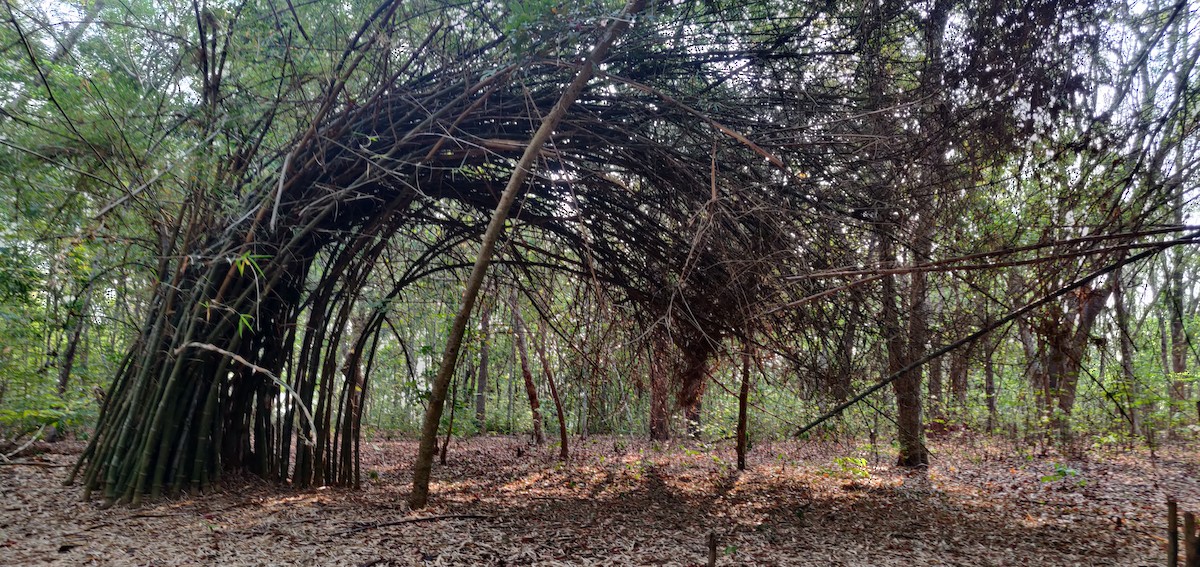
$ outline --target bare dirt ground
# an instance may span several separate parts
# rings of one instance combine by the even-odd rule
[[[737,473],[731,444],[678,443],[663,448],[620,436],[574,440],[572,461],[558,464],[554,447],[533,449],[517,438],[491,437],[451,443],[448,465],[436,467],[432,506],[414,513],[406,504],[414,441],[364,441],[364,489],[293,490],[246,478],[227,479],[218,492],[130,508],[98,509],[98,502],[80,502],[78,488],[61,486],[79,445],[60,445],[0,467],[0,565],[705,565],[708,533],[716,534],[718,565],[1082,565],[1165,565],[1165,501],[1174,496],[1183,510],[1200,512],[1200,447],[1179,446],[1150,453],[1094,450],[1072,459],[1000,441],[961,437],[934,441],[935,462],[927,471],[904,471],[854,444],[807,442],[760,444],[752,448],[749,471]]]

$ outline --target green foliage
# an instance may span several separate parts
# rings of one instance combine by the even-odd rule
[[[1063,481],[1069,479],[1076,479],[1080,474],[1078,470],[1059,463],[1054,463],[1052,474],[1042,476],[1039,480],[1045,483]],[[1081,487],[1087,484],[1086,479],[1078,478],[1075,483]]]
[[[565,48],[577,49],[579,42],[595,31],[602,28],[607,21],[605,17],[618,13],[623,3],[610,0],[592,0],[585,2],[564,3],[559,0],[520,0],[506,4],[508,12],[503,22],[503,31],[519,54],[535,51],[542,54]]]
[[[0,408],[0,433],[7,437],[24,435],[44,426],[54,426],[61,431],[80,425],[95,417],[95,409],[85,400],[66,401],[52,395],[24,398],[12,406]]]
[[[33,264],[31,255],[27,252],[18,250],[15,245],[0,245],[0,304],[8,304],[27,305],[33,301],[32,293],[42,285],[42,275]],[[5,240],[0,236],[0,243]]]
[[[871,474],[868,467],[869,463],[865,458],[846,456],[841,456],[834,458],[831,467],[822,467],[818,469],[818,473],[825,476],[852,479],[863,479],[870,478]]]

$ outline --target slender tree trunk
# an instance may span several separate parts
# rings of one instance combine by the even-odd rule
[[[410,496],[410,504],[413,509],[421,509],[427,504],[433,457],[436,450],[436,436],[446,395],[452,376],[464,333],[477,295],[487,271],[496,244],[504,227],[510,209],[527,178],[542,148],[593,75],[595,67],[603,60],[612,44],[628,27],[636,14],[644,9],[646,0],[630,0],[620,15],[612,19],[608,29],[598,42],[556,104],[544,118],[516,165],[484,234],[477,258],[463,294],[463,304],[451,327],[437,376],[434,382],[422,428],[421,440],[413,474],[413,490]]]
[[[60,363],[59,374],[56,390],[60,398],[64,396],[68,388],[70,377],[74,367],[78,350],[88,323],[90,306],[93,286],[89,283],[82,292],[82,298],[79,311],[70,313],[71,326],[67,343]]]
[[[669,354],[667,340],[661,331],[656,331],[649,353],[650,410],[649,427],[651,439],[655,441],[666,441],[670,439],[670,428],[669,419],[670,409],[668,363],[667,358]]]
[[[490,304],[485,304],[482,309],[481,318],[481,338],[478,373],[476,381],[475,404],[475,419],[477,432],[483,433],[487,431],[486,411],[489,377],[489,363],[491,336],[490,331],[490,314],[491,308]]]
[[[514,290],[510,300],[510,305],[512,312],[514,344],[518,354],[520,364],[520,368],[531,410],[532,417],[533,439],[536,445],[540,446],[544,444],[544,436],[542,418],[540,410],[540,402],[529,364],[525,336],[525,326],[518,307],[516,291]]]
[[[700,399],[684,409],[684,414],[686,425],[686,429],[688,437],[696,438],[700,435],[701,429],[701,425],[702,399]]]
[[[559,425],[560,443],[559,459],[566,462],[569,458],[568,436],[565,412],[557,389],[552,369],[547,354],[546,344],[547,340],[545,324],[540,327],[540,334],[537,349],[545,377],[547,381],[553,402],[554,402]]]
[[[922,417],[921,394],[922,368],[917,368],[906,373],[893,383],[897,404],[897,418],[899,442],[897,465],[907,467],[924,466],[928,464],[928,453],[924,441],[924,425]],[[926,351],[928,339],[926,304],[927,284],[926,275],[923,271],[913,274],[909,295],[910,300],[908,339],[900,367],[906,366],[922,358]],[[889,375],[899,368],[889,369]]]
[[[990,339],[991,345],[987,350],[984,367],[984,386],[987,410],[988,414],[986,428],[989,433],[993,432],[998,425],[997,396],[997,390],[995,382],[994,356],[995,350],[999,343],[997,339]]]
[[[893,384],[897,400],[899,439],[898,465],[907,467],[926,466],[929,461],[929,454],[924,442],[921,387],[924,368],[918,366],[898,378]],[[930,336],[929,323],[928,272],[916,271],[909,275],[907,340],[901,358],[903,366],[908,366],[923,358],[928,350]],[[951,3],[947,0],[937,0],[924,24],[925,66],[921,73],[921,89],[931,100],[944,95],[942,84],[943,76],[942,43]],[[911,239],[911,258],[914,264],[931,261],[934,232],[938,213],[933,191],[927,189],[913,192],[915,222]],[[942,186],[946,167],[946,143],[941,137],[949,119],[943,106],[930,104],[924,112],[922,132],[928,139],[928,159],[932,166],[926,174],[931,187]],[[895,258],[890,254],[886,261],[891,261]]]
[[[898,411],[897,428],[898,443],[900,447],[897,462],[898,466],[919,466],[928,462],[927,452],[924,447],[920,410],[920,372],[909,372],[892,382]],[[883,307],[880,316],[880,327],[884,334],[887,353],[887,375],[893,375],[906,366],[906,340],[899,321],[899,299],[894,276],[888,275],[883,278],[881,299]],[[894,266],[894,250],[890,235],[881,232],[880,254],[882,267]]]
[[[838,361],[837,370],[831,380],[833,398],[839,403],[844,402],[851,394],[853,390],[854,362],[854,352],[857,332],[861,324],[862,314],[859,305],[856,303],[850,306],[850,312],[848,316],[845,329],[842,334],[838,350]]]
[[[506,432],[511,435],[513,431],[513,421],[515,390],[515,377],[517,373],[517,357],[515,340],[512,339],[510,334],[510,347],[506,388],[507,407],[506,408]]]
[[[965,415],[969,382],[969,363],[971,351],[971,345],[955,350],[951,355],[949,370],[949,376],[951,392],[954,408],[954,412],[961,420]]]
[[[452,437],[455,420],[456,409],[458,404],[458,386],[456,382],[451,388],[450,397],[451,406],[448,421],[448,425],[439,454],[439,463],[446,466],[448,457],[448,447]],[[473,369],[468,366],[465,370],[462,382],[464,390],[469,384],[470,377],[473,373]]]
[[[82,292],[83,297],[77,312],[72,310],[68,314],[70,325],[66,345],[59,364],[59,374],[56,387],[56,392],[59,398],[64,398],[68,389],[70,378],[74,368],[77,355],[89,318],[88,314],[90,305],[93,285],[89,283]],[[44,433],[44,440],[48,442],[55,442],[60,440],[58,428],[52,425]]]
[[[751,357],[749,341],[746,341],[742,355],[742,378],[739,392],[737,432],[737,469],[741,471],[746,470],[746,457],[748,449],[748,399],[750,383],[750,361]]]
[[[1073,300],[1075,311],[1072,320],[1063,321],[1045,335],[1046,351],[1047,393],[1051,402],[1050,432],[1057,432],[1060,441],[1066,442],[1071,439],[1071,416],[1077,392],[1078,381],[1091,332],[1112,288],[1110,286],[1102,289],[1081,288],[1075,295]]]
[[[908,372],[893,383],[897,398],[898,424],[900,431],[900,441],[898,465],[912,467],[929,465],[929,454],[924,442],[924,427],[921,398],[922,366]],[[904,349],[903,365],[907,366],[923,358],[927,352],[930,335],[929,328],[928,273],[919,271],[910,275],[907,345]],[[915,232],[912,253],[914,263],[928,262],[932,249],[932,238],[936,215],[931,198],[926,197],[918,200],[921,206]]]
[[[1127,414],[1129,422],[1131,437],[1137,437],[1142,428],[1138,401],[1140,397],[1139,386],[1134,371],[1133,364],[1134,350],[1127,309],[1122,270],[1118,269],[1113,275],[1114,281],[1114,304],[1116,315],[1123,382],[1125,387]]]
[[[944,421],[945,417],[944,410],[944,398],[943,367],[942,358],[940,357],[930,361],[927,365],[928,369],[927,397],[929,401],[929,417],[930,421]]]
[[[1186,377],[1187,365],[1188,343],[1184,325],[1184,250],[1182,246],[1177,246],[1171,251],[1170,260],[1171,266],[1166,283],[1169,311],[1171,379],[1170,384],[1170,403],[1168,423],[1168,434],[1175,436],[1174,416],[1182,410],[1183,402],[1188,398]],[[1183,225],[1183,210],[1182,189],[1178,189],[1175,196],[1174,220],[1177,225]]]

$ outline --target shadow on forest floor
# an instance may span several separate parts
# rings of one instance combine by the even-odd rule
[[[1163,525],[1168,494],[1179,500],[1181,509],[1200,512],[1200,449],[1180,447],[1162,451],[1154,458],[1143,452],[1091,452],[1075,459],[1033,455],[1001,440],[970,438],[947,439],[931,444],[937,458],[928,470],[908,471],[889,466],[890,460],[852,444],[809,442],[759,444],[749,456],[750,471],[737,472],[732,446],[681,442],[663,447],[625,438],[606,437],[575,441],[571,463],[557,463],[553,448],[533,449],[512,437],[487,437],[451,443],[448,465],[435,468],[432,505],[414,514],[405,503],[415,441],[364,441],[364,489],[288,490],[247,478],[227,479],[221,492],[127,509],[98,510],[96,503],[79,502],[79,489],[60,485],[73,453],[44,454],[0,470],[0,563],[184,565],[200,564],[487,565],[704,565],[707,533],[716,533],[720,565],[1161,565],[1165,560]]]

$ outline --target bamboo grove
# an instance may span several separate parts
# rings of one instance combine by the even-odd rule
[[[1000,329],[962,346],[995,349],[1005,314],[1033,304],[1019,331],[1045,406],[1064,435],[1091,327],[1121,280],[1108,267],[1154,261],[1196,238],[1180,229],[1195,167],[1195,43],[1186,38],[1193,7],[1183,3],[1138,9],[1100,2],[859,2],[812,4],[686,0],[648,3],[613,46],[538,154],[505,225],[487,290],[544,298],[543,281],[568,281],[598,312],[619,309],[654,394],[649,432],[661,438],[671,406],[697,412],[713,365],[732,350],[784,362],[801,380],[841,401],[852,398],[858,358],[872,351],[896,392],[901,464],[924,464],[922,382],[942,379],[920,365],[979,327]],[[359,442],[381,344],[397,333],[390,318],[424,281],[465,279],[474,250],[527,143],[621,7],[603,1],[566,8],[555,3],[440,0],[331,7],[198,0],[171,8],[175,98],[137,131],[90,135],[54,97],[66,97],[13,4],[7,6],[13,45],[25,45],[25,66],[44,71],[25,97],[45,97],[45,105],[9,100],[4,115],[17,124],[55,124],[58,149],[19,147],[26,158],[90,173],[103,232],[133,218],[145,231],[150,290],[133,340],[115,372],[89,445],[71,477],[109,504],[207,488],[231,470],[302,486],[360,483]],[[115,8],[96,3],[92,17],[119,28]],[[171,157],[150,167],[134,154],[145,146]],[[933,312],[956,312],[957,324],[935,325]],[[492,300],[475,311],[484,322]]]

